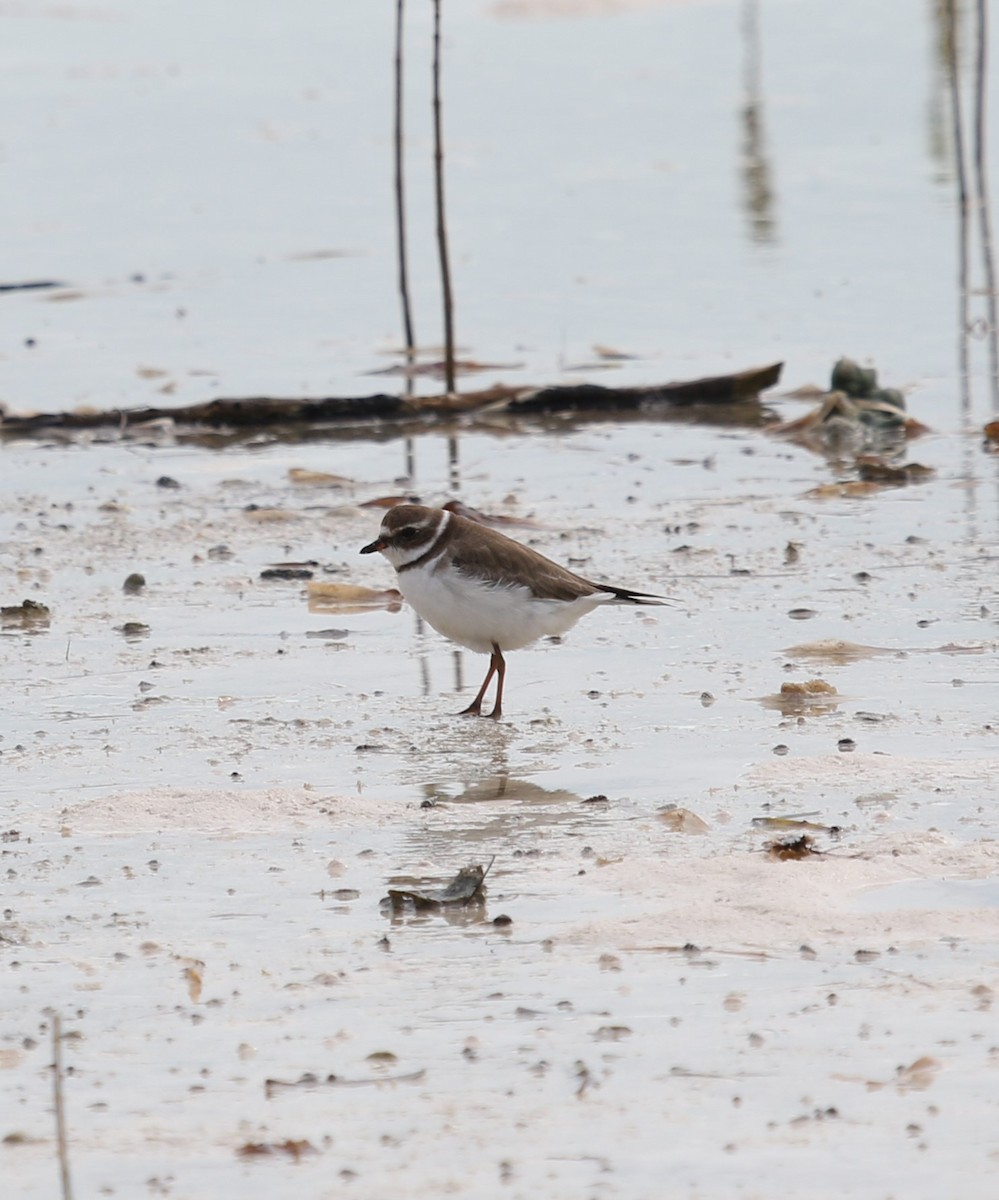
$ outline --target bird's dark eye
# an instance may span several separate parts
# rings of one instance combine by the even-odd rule
[[[399,531],[398,536],[399,540],[405,542],[412,541],[418,532],[415,527],[404,527]]]

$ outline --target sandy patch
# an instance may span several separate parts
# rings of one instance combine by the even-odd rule
[[[813,787],[837,788],[849,792],[857,788],[904,792],[932,790],[951,791],[957,784],[972,783],[994,785],[999,779],[999,758],[956,759],[952,758],[922,758],[898,755],[850,753],[799,758],[789,757],[759,763],[746,770],[742,783],[770,789]]]
[[[64,808],[52,818],[57,825],[72,832],[129,835],[154,832],[193,831],[208,835],[237,835],[302,828],[332,827],[349,819],[371,825],[387,824],[391,815],[387,806],[358,797],[346,797],[304,787],[249,790],[185,789],[166,788],[110,794]]]
[[[999,909],[989,902],[999,891],[980,891],[980,906],[963,902],[959,908],[912,905],[909,891],[891,887],[915,881],[973,881],[999,876],[999,842],[986,838],[962,844],[934,831],[881,838],[863,847],[838,847],[801,861],[777,862],[761,851],[740,851],[701,857],[687,840],[679,844],[676,852],[643,858],[639,865],[629,856],[593,872],[602,885],[621,895],[631,908],[636,895],[641,897],[641,911],[624,919],[576,929],[575,938],[616,943],[623,949],[665,949],[690,943],[703,948],[781,950],[832,943],[851,943],[859,950],[888,951],[894,947],[951,938],[966,942],[995,942],[999,928]]]

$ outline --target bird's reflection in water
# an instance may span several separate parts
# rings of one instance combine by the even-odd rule
[[[514,778],[504,771],[465,784],[457,792],[451,784],[433,783],[424,785],[425,798],[431,802],[428,807],[438,803],[463,804],[489,802],[503,800],[527,805],[541,803],[582,803],[582,798],[577,793],[564,789],[547,789],[526,779]]]
[[[411,829],[406,839],[413,848],[437,861],[454,862],[459,850],[463,853],[497,857],[497,869],[501,871],[505,860],[542,854],[544,841],[557,829],[563,836],[585,836],[605,817],[607,806],[565,788],[546,788],[527,779],[515,777],[504,771],[461,783],[441,780],[425,783],[422,788],[427,819]]]
[[[483,903],[438,905],[429,910],[407,906],[385,910],[393,925],[444,924],[451,927],[480,927],[490,924],[506,903],[519,898],[526,878],[543,891],[547,890],[545,867],[529,865],[554,849],[550,844],[553,835],[579,839],[580,854],[597,826],[604,821],[609,808],[603,797],[586,799],[569,789],[547,788],[504,771],[464,783],[434,782],[423,785],[425,820],[414,824],[405,837],[407,874],[392,876],[392,886],[426,886],[424,872],[440,886],[448,875],[473,865],[492,866],[486,878]]]
[[[440,906],[431,910],[418,910],[410,908],[393,909],[386,904],[383,912],[388,918],[391,926],[396,927],[402,926],[413,927],[422,925],[431,926],[443,923],[448,926],[462,928],[480,926],[491,921],[484,904]]]

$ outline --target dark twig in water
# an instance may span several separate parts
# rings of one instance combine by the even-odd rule
[[[445,215],[441,92],[441,53],[440,46],[441,0],[434,0],[433,106],[436,222],[444,317],[445,377],[446,391],[450,394],[455,392],[453,305]]]
[[[330,1074],[323,1078],[311,1073],[305,1073],[296,1081],[286,1081],[274,1079],[266,1079],[264,1085],[266,1098],[270,1099],[283,1091],[295,1089],[311,1090],[322,1087],[363,1087],[370,1086],[379,1087],[408,1082],[421,1082],[426,1076],[425,1068],[403,1074],[357,1079],[346,1079]]]
[[[62,1040],[61,1017],[56,1013],[52,1015],[53,1079],[54,1106],[62,1198],[66,1200],[72,1200],[72,1191],[69,1168],[67,1136],[63,1090],[63,1076],[61,1046]]]

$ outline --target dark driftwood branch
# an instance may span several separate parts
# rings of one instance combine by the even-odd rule
[[[3,417],[0,434],[13,435],[53,429],[77,430],[114,427],[124,430],[155,421],[219,428],[261,428],[293,424],[356,424],[362,422],[399,422],[419,420],[452,420],[458,416],[489,412],[520,414],[630,412],[699,405],[717,406],[757,400],[760,392],[777,384],[783,365],[779,363],[725,375],[651,386],[614,388],[587,384],[543,387],[500,385],[476,392],[422,397],[404,397],[382,393],[362,397],[309,399],[267,397],[224,399],[171,408],[88,410]]]
[[[609,411],[636,410],[663,402],[672,406],[707,403],[721,404],[756,398],[760,392],[778,383],[783,364],[777,364],[726,375],[652,386],[615,388],[589,384],[532,389],[509,402],[506,407],[510,412]]]

